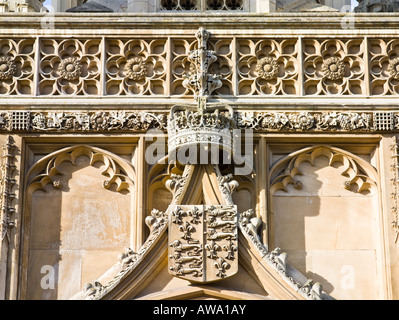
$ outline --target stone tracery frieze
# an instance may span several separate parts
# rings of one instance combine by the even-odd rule
[[[357,39],[349,39],[351,40],[342,39],[338,40],[334,39],[304,39],[304,63],[303,67],[305,80],[304,85],[305,95],[364,95],[366,86],[365,83],[365,77],[367,61],[365,61],[365,44],[363,40]]]
[[[166,58],[167,52],[167,44],[166,39],[156,39],[150,40],[137,39],[133,40],[108,40],[106,47],[106,94],[109,95],[148,95],[167,94],[167,62]]]
[[[399,62],[398,58],[399,46],[399,39],[369,39],[370,55],[370,67],[369,65],[371,79],[370,90],[372,95],[395,95],[399,94]]]
[[[36,45],[34,39],[0,39],[0,49],[2,53],[0,60],[0,95],[34,95],[34,81],[35,59],[35,49]]]
[[[168,37],[96,38],[38,38],[13,38],[0,40],[0,46],[3,52],[0,56],[0,95],[53,96],[133,96],[192,96],[198,88],[192,84],[200,80],[198,67],[207,65],[208,76],[214,76],[214,95],[219,96],[343,96],[390,96],[399,94],[398,38],[301,38],[295,37],[283,39],[243,37],[219,37],[213,34],[206,42],[205,54],[200,60],[198,41],[194,33],[191,38]],[[303,48],[303,60],[300,52]]]
[[[237,70],[239,95],[299,95],[299,74],[300,68],[298,58],[298,43],[296,39],[280,40],[266,39],[268,40],[258,39],[238,39],[237,44],[238,63]]]
[[[101,95],[100,87],[102,69],[101,64],[101,39],[68,39],[64,40],[48,39],[42,39],[40,43],[40,57],[39,70],[40,78],[38,86],[40,95]]]

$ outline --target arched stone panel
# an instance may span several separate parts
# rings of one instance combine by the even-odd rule
[[[24,297],[28,299],[67,299],[80,291],[87,282],[91,282],[108,270],[114,263],[120,253],[130,246],[133,232],[134,192],[134,171],[125,160],[107,151],[89,146],[76,146],[61,150],[43,158],[32,167],[27,176],[27,194],[23,228],[24,235],[23,248],[24,266],[22,288]]]
[[[378,175],[374,168],[364,160],[344,150],[328,146],[316,146],[303,149],[284,157],[271,168],[269,177],[270,189],[270,242],[273,247],[280,247],[288,254],[289,262],[306,276],[320,282],[327,293],[338,299],[380,299],[378,223],[379,206],[378,191]]]

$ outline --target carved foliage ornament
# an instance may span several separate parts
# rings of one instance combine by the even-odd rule
[[[394,218],[391,224],[395,231],[395,238],[394,242],[397,243],[399,238],[399,146],[396,135],[393,138],[393,143],[391,147],[393,162],[392,166],[391,166],[394,176],[392,180],[393,186],[393,191],[391,195],[393,202],[393,206],[391,209]]]
[[[399,114],[392,112],[369,112],[365,113],[349,112],[256,112],[246,111],[236,112],[237,120],[231,116],[231,112],[225,107],[200,114],[196,111],[191,109],[187,111],[176,109],[173,118],[168,121],[165,113],[132,112],[118,111],[102,111],[96,112],[88,111],[50,112],[8,111],[0,112],[0,131],[29,131],[27,130],[53,132],[76,131],[122,131],[143,132],[150,129],[166,130],[168,123],[172,134],[177,131],[206,129],[208,135],[203,135],[201,141],[227,142],[226,147],[231,139],[230,132],[227,136],[228,128],[252,129],[256,131],[282,131],[297,132],[309,131],[326,132],[331,131],[350,132],[354,131],[359,132],[389,131],[396,132],[399,128]],[[192,142],[200,141],[193,136]],[[215,135],[211,133],[220,133]]]
[[[373,115],[374,114],[350,112],[346,113],[342,112],[328,112],[324,113],[302,112],[283,113],[265,112],[243,112],[238,114],[238,126],[241,128],[249,128],[260,131],[307,131],[311,130],[318,131],[371,131],[377,127],[372,125]]]
[[[1,172],[0,189],[1,193],[0,204],[0,214],[1,236],[1,240],[7,239],[10,243],[10,231],[15,225],[12,219],[12,215],[15,211],[15,210],[12,204],[16,196],[15,191],[14,193],[13,188],[17,181],[13,177],[16,167],[14,163],[15,158],[14,153],[16,148],[13,140],[11,136],[9,136],[6,143],[3,147],[2,161],[1,166]]]
[[[32,115],[31,126],[33,130],[46,131],[113,131],[117,130],[126,131],[145,131],[151,129],[158,129],[162,130],[166,128],[166,115],[162,114],[155,114],[143,112],[139,113],[119,111],[101,111],[99,112],[51,112],[47,113],[43,112],[36,113]]]

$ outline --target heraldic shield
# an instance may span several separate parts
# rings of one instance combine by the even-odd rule
[[[171,205],[169,219],[169,272],[173,275],[194,282],[204,283],[217,281],[234,275],[238,270],[238,243],[237,239],[238,235],[238,217],[237,207],[232,205]]]

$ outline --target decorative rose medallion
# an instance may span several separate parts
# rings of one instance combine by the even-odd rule
[[[6,80],[10,79],[15,75],[16,71],[16,66],[13,60],[9,57],[4,57],[0,58],[0,80]]]
[[[140,80],[145,78],[147,73],[147,64],[141,58],[135,57],[136,58],[129,59],[126,64],[124,70],[125,76],[130,79],[133,80]]]
[[[399,58],[394,58],[396,59],[391,60],[388,66],[388,71],[391,77],[392,78],[398,80],[399,80]]]
[[[322,71],[324,75],[325,78],[332,80],[338,80],[343,78],[344,77],[345,69],[345,63],[342,61],[337,57],[333,57],[326,60],[325,60],[322,66]]]
[[[271,80],[277,77],[278,73],[278,68],[279,68],[278,64],[275,59],[274,59],[270,57],[265,57],[258,61],[256,68],[256,72],[258,73],[258,77],[259,77],[266,80]]]
[[[81,65],[80,60],[74,57],[70,57],[63,60],[61,62],[58,69],[61,78],[62,78],[69,81],[75,80],[79,78],[81,74]]]

